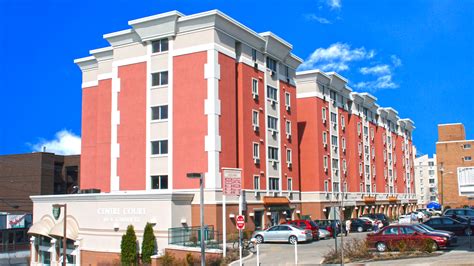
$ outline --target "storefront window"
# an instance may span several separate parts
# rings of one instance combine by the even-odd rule
[[[264,229],[262,227],[262,225],[263,211],[255,211],[254,216],[255,229],[258,230]]]

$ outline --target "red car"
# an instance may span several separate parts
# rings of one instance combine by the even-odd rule
[[[312,231],[312,235],[314,240],[319,240],[319,226],[314,222],[310,220],[291,220],[293,221],[288,221],[287,224],[293,225],[293,226],[301,228],[310,230]]]
[[[451,236],[434,232],[427,232],[421,230],[415,226],[411,225],[392,225],[386,227],[375,233],[367,235],[367,244],[371,247],[375,248],[377,251],[382,252],[386,251],[389,249],[395,249],[402,240],[408,241],[413,241],[420,244],[427,239],[433,240],[433,250],[436,250],[440,248],[444,248],[453,244],[457,242],[457,238],[455,236]]]

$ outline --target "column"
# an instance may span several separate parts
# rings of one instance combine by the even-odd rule
[[[36,251],[35,241],[36,237],[32,236],[30,239],[30,252],[31,256],[30,261],[30,265],[36,265],[37,262]]]
[[[57,258],[56,245],[57,240],[53,238],[51,241],[51,249],[50,247],[49,252],[52,254],[50,255],[51,261],[51,265],[60,265]]]

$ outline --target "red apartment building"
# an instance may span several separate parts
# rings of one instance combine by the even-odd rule
[[[369,212],[381,212],[393,217],[415,207],[416,200],[414,186],[414,179],[412,133],[415,124],[409,119],[399,119],[397,111],[391,108],[381,108],[376,102],[376,98],[368,93],[353,92],[346,79],[333,72],[327,73],[317,70],[297,72],[297,86],[298,138],[300,153],[300,169],[302,213],[315,215],[317,217],[333,217],[333,208],[340,206],[344,200],[344,217],[354,217]]]
[[[247,220],[246,229],[251,230],[306,215],[316,218],[324,218],[340,196],[335,192],[346,189],[346,210],[397,212],[411,202],[413,190],[411,133],[414,124],[408,119],[400,119],[392,108],[380,108],[372,95],[352,92],[345,79],[336,74],[313,71],[296,74],[296,68],[303,61],[291,53],[292,45],[270,32],[258,33],[216,10],[186,16],[175,11],[130,21],[129,29],[104,35],[110,46],[90,51],[90,56],[75,60],[82,72],[82,89],[83,95],[82,120],[81,189],[101,189],[101,194],[31,197],[35,205],[32,250],[33,261],[45,261],[45,239],[57,237],[61,225],[51,217],[51,204],[67,202],[68,206],[68,224],[71,234],[67,236],[74,248],[75,264],[95,264],[118,257],[121,237],[128,224],[135,224],[139,240],[146,222],[154,223],[159,250],[170,247],[168,228],[199,224],[199,181],[187,178],[187,173],[198,172],[205,174],[205,223],[222,232],[224,219],[227,225],[227,233],[236,231],[234,218],[238,213],[238,197],[227,196],[226,218],[222,217],[222,168],[242,168],[242,210]],[[48,255],[53,262],[59,255]]]

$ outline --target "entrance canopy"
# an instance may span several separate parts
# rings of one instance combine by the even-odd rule
[[[76,223],[73,219],[67,219],[66,228],[66,238],[73,240],[77,240],[79,231],[78,227]],[[61,222],[57,224],[53,227],[49,233],[50,236],[57,237],[63,237],[64,233],[64,221],[61,221]]]
[[[33,224],[28,231],[28,234],[33,234],[40,235],[44,236],[49,237],[49,233],[54,226],[54,223],[52,219],[48,217],[46,217],[44,218],[38,222]]]
[[[287,197],[274,197],[264,196],[263,199],[263,204],[267,206],[284,205],[289,205],[290,202]]]

